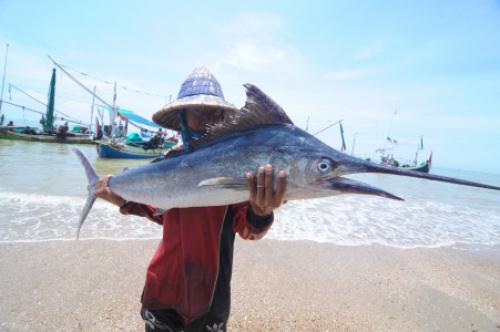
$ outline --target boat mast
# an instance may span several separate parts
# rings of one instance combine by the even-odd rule
[[[412,163],[416,166],[417,166],[418,160],[418,156],[420,148],[420,145],[418,145],[417,148],[415,155],[414,162]]]
[[[418,162],[418,157],[419,151],[422,151],[424,147],[423,146],[423,135],[420,136],[420,141],[418,145],[417,146],[417,150],[415,156],[414,163],[416,167]]]
[[[354,151],[356,142],[356,137],[357,139],[358,132],[355,132],[353,136],[353,140],[351,152],[351,155],[354,155]]]
[[[117,112],[116,105],[116,100],[117,96],[116,94],[117,84],[115,80],[114,84],[114,88],[113,101],[111,115],[110,119],[111,123],[110,122],[111,128],[111,139],[112,143],[114,143],[115,133],[115,120]]]
[[[0,97],[0,115],[2,114],[2,110],[3,98],[6,75],[6,73],[8,54],[9,45],[7,42],[6,46],[6,50],[4,64],[3,73],[1,90]]]
[[[339,126],[340,130],[341,142],[342,143],[341,148],[341,152],[345,152],[347,148],[346,147],[344,135],[344,129],[343,131],[342,121],[340,121]]]
[[[92,124],[94,111],[95,99],[96,90],[96,86],[94,86],[92,97],[91,114],[90,120],[89,131],[92,131]]]
[[[56,77],[56,69],[54,68],[53,67],[51,79],[49,87],[48,99],[46,112],[46,116],[44,124],[44,132],[48,134],[51,134],[53,130],[54,115],[55,99]]]

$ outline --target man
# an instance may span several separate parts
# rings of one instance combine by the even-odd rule
[[[30,126],[26,126],[23,131],[23,134],[27,134],[29,135],[33,134],[32,130]]]
[[[58,138],[65,139],[67,135],[69,128],[68,122],[65,122],[64,125],[60,125],[57,129],[56,131],[56,135]]]
[[[162,148],[163,144],[163,142],[161,128],[151,137],[151,138],[148,142],[143,145],[144,149],[148,150],[149,149],[157,149]]]
[[[257,179],[250,173],[246,174],[250,194],[248,202],[230,206],[226,206],[172,209],[164,212],[152,207],[128,201],[112,193],[107,185],[110,176],[101,177],[96,188],[96,195],[120,207],[121,213],[143,216],[163,226],[163,238],[148,268],[142,299],[142,307],[141,314],[145,322],[147,331],[225,331],[230,309],[230,285],[232,270],[233,249],[236,232],[244,239],[261,239],[273,223],[273,210],[281,205],[286,185],[285,171],[280,171],[277,180],[276,192],[272,192],[273,172],[271,165],[264,165],[257,170]],[[220,123],[226,115],[237,110],[233,105],[225,101],[219,82],[204,68],[197,68],[182,85],[177,99],[155,114],[152,119],[161,126],[175,130],[180,130],[185,150],[190,151],[190,141],[203,135],[206,126]]]

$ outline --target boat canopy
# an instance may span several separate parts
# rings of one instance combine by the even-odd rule
[[[117,111],[118,114],[123,116],[127,118],[128,120],[129,121],[138,124],[147,125],[145,126],[156,128],[160,128],[160,126],[149,120],[140,116],[133,112],[133,111],[120,108]],[[107,106],[103,106],[110,112],[112,111],[111,107]]]
[[[129,142],[138,143],[142,143],[143,141],[143,140],[138,133],[137,133],[134,132],[127,135],[127,141]]]

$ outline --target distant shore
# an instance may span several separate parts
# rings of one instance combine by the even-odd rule
[[[458,331],[500,331],[500,246],[477,252],[461,251],[447,248],[433,249],[398,249],[379,246],[344,247],[305,241],[281,241],[265,240],[254,242],[238,240],[235,249],[235,262],[232,287],[232,310],[229,331],[422,331],[435,330]],[[146,267],[157,245],[158,240],[129,240],[125,241],[85,240],[0,244],[0,331],[140,331],[144,328],[138,312],[140,308],[139,298],[143,287]]]

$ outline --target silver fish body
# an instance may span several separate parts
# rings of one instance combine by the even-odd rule
[[[326,156],[339,153],[312,136],[298,128],[290,125],[277,125],[241,133],[234,133],[198,150],[158,162],[128,170],[111,178],[109,185],[112,191],[127,200],[151,205],[164,209],[176,207],[215,206],[232,204],[248,200],[249,195],[245,174],[248,172],[255,173],[258,167],[270,163],[274,170],[285,170],[287,177],[287,189],[285,195],[286,200],[313,198],[343,193],[322,188],[319,181],[326,180],[325,175],[331,175],[325,170],[320,170],[317,165]]]

